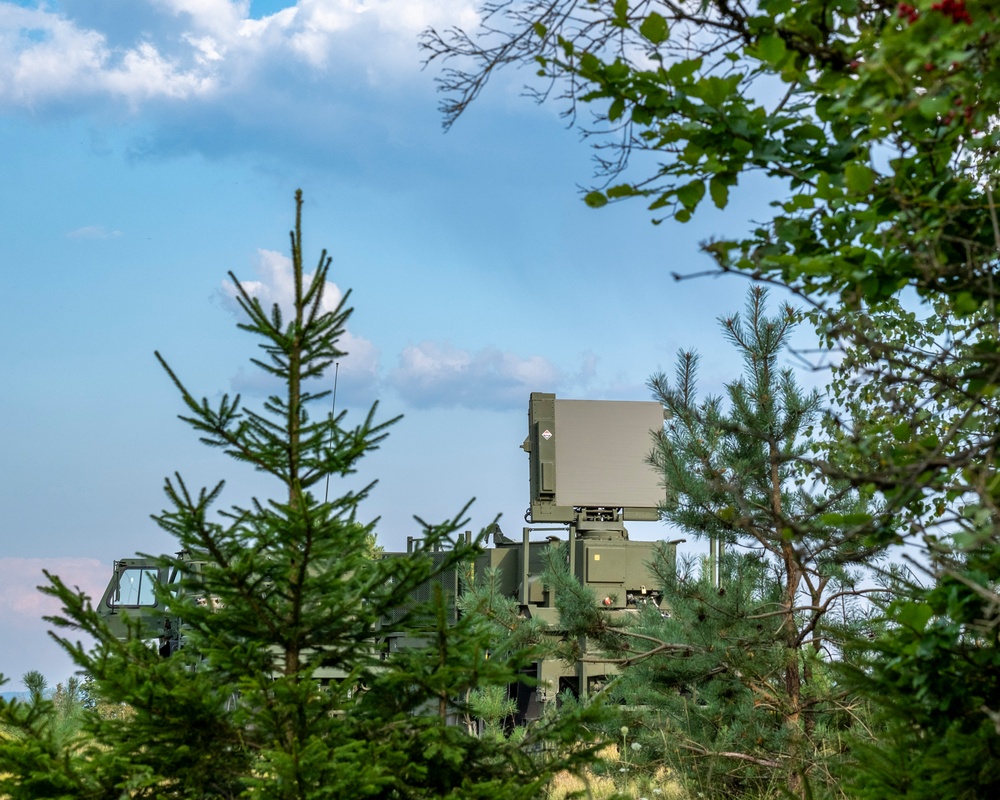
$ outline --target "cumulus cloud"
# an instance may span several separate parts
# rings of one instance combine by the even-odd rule
[[[444,343],[429,341],[406,347],[399,356],[397,367],[383,379],[380,368],[380,350],[370,341],[347,330],[340,339],[340,347],[348,354],[339,360],[338,405],[366,405],[376,399],[382,387],[391,386],[405,403],[413,408],[452,407],[503,410],[522,407],[531,391],[555,391],[590,382],[595,373],[596,356],[585,353],[577,372],[565,375],[548,359],[539,355],[522,356],[493,347],[472,351]],[[281,253],[261,248],[255,267],[256,279],[239,281],[247,293],[261,302],[266,310],[277,303],[285,320],[289,318],[294,288],[291,258]],[[233,392],[258,395],[279,392],[281,387],[274,377],[251,367],[239,371],[230,381]],[[230,280],[224,280],[218,293],[223,305],[236,316],[243,317],[237,302],[237,288]],[[332,312],[342,301],[343,293],[336,284],[328,281],[324,289],[322,309]],[[333,389],[332,369],[324,378],[324,389]],[[316,273],[304,276],[306,287],[310,286]]]
[[[344,402],[369,401],[378,381],[380,353],[372,342],[345,330],[339,342],[339,348],[347,353],[339,361],[339,388],[344,388]],[[258,253],[258,262],[256,266],[257,280],[241,280],[240,284],[250,296],[259,300],[265,309],[278,305],[285,320],[291,318],[294,292],[294,279],[291,259],[280,252],[262,249]],[[241,369],[231,381],[233,390],[244,393],[269,394],[275,391],[279,386],[275,379],[259,370]],[[327,281],[324,287],[321,305],[323,311],[332,312],[341,304],[344,294],[334,282]],[[237,302],[237,286],[228,280],[224,280],[219,293],[225,307],[236,316],[243,317]],[[310,287],[315,276],[315,272],[304,276],[305,287]],[[327,375],[328,381],[332,381],[332,375]]]
[[[300,68],[314,79],[331,77],[331,70],[349,71],[373,84],[399,73],[415,74],[420,69],[415,37],[426,27],[448,25],[475,26],[475,3],[469,0],[302,0],[274,13],[254,19],[248,0],[132,0],[128,14],[122,16],[120,3],[107,0],[68,1],[56,9],[43,2],[28,6],[0,0],[0,106],[38,111],[50,106],[75,106],[98,99],[135,111],[152,101],[224,100],[228,96],[245,96],[249,87],[268,82],[274,66]]]
[[[102,31],[78,27],[72,20],[54,12],[1,3],[0,11],[0,104],[37,110],[54,101],[74,104],[98,94],[134,105],[153,97],[183,98],[210,90],[215,83],[215,76],[208,72],[185,68],[182,61],[168,58],[154,42],[141,40],[124,49],[112,49]]]
[[[260,280],[241,280],[240,284],[251,297],[258,299],[265,309],[277,304],[286,318],[292,311],[292,302],[294,295],[294,278],[291,258],[279,252],[265,249],[258,249],[258,262],[255,270]],[[335,311],[343,298],[343,294],[335,283],[328,281],[323,291],[322,309],[325,313]],[[227,306],[234,315],[241,313],[236,299],[238,294],[236,285],[225,279],[222,283],[222,292],[227,301]],[[304,276],[304,284],[306,288],[310,287],[315,276],[314,272]]]
[[[391,375],[391,382],[401,397],[414,407],[453,407],[505,409],[522,407],[531,391],[553,391],[562,379],[560,372],[549,360],[539,356],[522,357],[488,347],[473,353],[446,343],[424,342],[418,345],[408,347],[401,353],[398,366]]]

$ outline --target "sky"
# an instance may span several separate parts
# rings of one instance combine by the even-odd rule
[[[199,442],[176,417],[184,409],[153,353],[159,350],[196,397],[240,392],[249,404],[260,401],[264,387],[249,364],[256,342],[235,327],[229,270],[269,302],[287,298],[294,191],[303,189],[306,262],[313,265],[324,248],[333,259],[331,297],[350,290],[351,317],[338,376],[337,404],[355,421],[377,400],[381,419],[404,415],[348,488],[378,480],[360,515],[377,523],[379,542],[392,551],[420,532],[412,516],[444,521],[475,497],[468,527],[476,531],[500,513],[504,530],[519,532],[528,498],[527,456],[521,451],[532,390],[570,399],[649,400],[648,377],[672,369],[679,348],[700,351],[704,392],[718,392],[740,366],[719,332],[718,317],[742,309],[747,282],[737,277],[675,281],[672,276],[709,268],[697,245],[710,237],[737,233],[767,205],[766,187],[745,186],[725,213],[708,210],[691,223],[654,226],[639,202],[589,209],[580,198],[593,177],[593,152],[552,105],[539,106],[523,96],[524,72],[501,73],[452,129],[443,132],[434,64],[424,69],[417,37],[427,26],[475,28],[478,18],[473,0],[0,0],[0,287],[2,291],[0,385],[0,670],[17,690],[23,672],[39,668],[53,684],[73,673],[72,664],[48,637],[42,617],[59,609],[36,589],[44,569],[99,597],[116,558],[175,549],[150,517],[164,508],[163,480],[177,470],[194,486],[227,480],[224,505],[276,494],[274,487]],[[643,523],[633,537],[676,538],[662,523]]]

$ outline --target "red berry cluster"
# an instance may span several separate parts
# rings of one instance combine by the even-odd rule
[[[898,16],[902,19],[907,20],[911,25],[919,19],[919,11],[913,6],[905,2],[899,2],[897,10]]]
[[[962,98],[959,97],[954,100],[954,109],[950,110],[944,119],[945,125],[951,125],[959,116],[964,117],[966,124],[971,123],[975,112],[975,105],[970,105],[966,106]]]
[[[963,22],[970,25],[972,24],[972,18],[966,9],[964,0],[941,0],[931,6],[932,10],[941,12],[952,19],[953,23]]]

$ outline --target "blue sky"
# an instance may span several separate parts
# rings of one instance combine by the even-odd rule
[[[229,269],[279,300],[296,188],[304,189],[307,262],[329,249],[337,291],[352,289],[349,354],[341,363],[337,403],[357,415],[377,398],[385,416],[406,415],[358,480],[380,480],[363,515],[380,518],[379,541],[394,550],[416,531],[411,515],[443,520],[474,496],[472,529],[503,513],[502,524],[517,532],[527,502],[526,411],[530,391],[549,391],[568,399],[649,399],[644,383],[652,372],[671,369],[679,347],[699,348],[705,391],[716,391],[740,369],[718,331],[717,316],[742,308],[746,283],[736,278],[675,282],[670,274],[707,268],[697,243],[713,235],[731,234],[767,204],[758,187],[738,192],[729,211],[703,214],[694,224],[653,226],[639,203],[591,210],[579,198],[593,170],[590,150],[552,107],[537,107],[521,95],[524,73],[502,74],[449,133],[442,132],[433,69],[422,70],[416,37],[427,25],[475,27],[475,4],[469,0],[314,0],[255,2],[220,0],[0,0],[0,250],[4,355],[0,361],[0,464],[0,638],[0,671],[14,679],[36,667],[57,681],[70,673],[70,665],[47,640],[39,614],[54,610],[34,589],[43,566],[98,594],[116,557],[171,549],[173,543],[148,517],[163,508],[162,479],[177,469],[193,484],[227,478],[228,503],[273,490],[205,448],[177,420],[180,401],[152,355],[158,349],[197,395],[260,391],[246,368],[255,343],[237,330],[223,281]],[[640,537],[674,536],[660,525],[644,525]]]

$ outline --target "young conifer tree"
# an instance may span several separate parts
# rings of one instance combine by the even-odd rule
[[[245,320],[239,327],[260,339],[263,356],[252,361],[281,387],[256,411],[225,395],[217,404],[197,399],[157,353],[187,407],[184,419],[207,444],[273,479],[274,497],[216,512],[224,484],[194,491],[179,474],[165,481],[170,506],[155,519],[177,539],[178,550],[199,554],[200,570],[193,574],[183,556],[166,560],[179,570],[188,569],[176,591],[159,586],[157,596],[182,623],[177,651],[165,658],[144,642],[138,621],[125,642],[114,637],[85,596],[52,577],[46,592],[62,600],[64,614],[51,620],[67,634],[58,639],[91,679],[90,688],[100,702],[83,711],[83,733],[66,743],[45,735],[45,710],[22,704],[4,705],[0,714],[16,735],[0,743],[0,796],[34,798],[42,785],[64,797],[196,798],[534,798],[556,771],[585,764],[591,751],[580,744],[585,711],[564,714],[532,729],[517,743],[505,736],[478,737],[453,721],[464,717],[472,693],[514,683],[530,652],[490,658],[492,629],[473,614],[454,620],[440,591],[430,605],[412,607],[411,593],[445,570],[462,568],[477,547],[451,535],[463,521],[464,511],[443,525],[426,527],[423,545],[409,558],[373,558],[372,526],[358,522],[359,505],[370,488],[322,497],[327,477],[347,477],[386,434],[388,423],[375,422],[375,408],[353,429],[319,409],[318,377],[343,353],[337,346],[350,313],[343,301],[331,311],[322,303],[331,259],[324,252],[311,276],[304,271],[301,224],[302,196],[298,192],[291,243],[295,298],[288,317],[280,307],[266,308],[232,275]],[[379,643],[380,624],[391,612],[395,628],[422,639],[424,646],[387,654]],[[76,631],[91,635],[97,644],[89,649],[69,639]],[[98,713],[110,703],[128,711],[112,715]]]
[[[661,517],[697,539],[721,541],[728,555],[721,560],[717,580],[706,565],[699,573],[690,563],[677,572],[666,550],[657,567],[665,592],[662,607],[646,606],[633,622],[613,624],[596,611],[580,612],[571,586],[558,584],[557,601],[569,611],[578,631],[595,635],[625,668],[613,689],[624,702],[626,726],[643,760],[667,759],[706,795],[760,794],[782,785],[798,793],[805,772],[815,784],[827,779],[821,754],[828,754],[838,726],[850,725],[851,711],[832,682],[829,663],[841,656],[844,636],[871,616],[860,569],[844,563],[870,562],[879,553],[862,551],[849,530],[849,521],[866,506],[857,493],[812,479],[810,432],[820,413],[818,394],[804,391],[778,362],[796,322],[795,312],[785,305],[776,317],[766,316],[766,290],[752,287],[745,312],[721,319],[724,333],[743,358],[744,374],[725,386],[725,397],[697,397],[696,354],[681,353],[675,382],[657,374],[649,384],[670,415],[651,455],[652,464],[662,475],[668,496]]]

